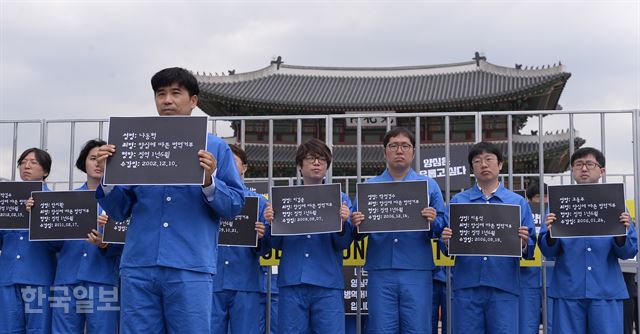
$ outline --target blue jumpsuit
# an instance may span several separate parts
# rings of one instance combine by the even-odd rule
[[[17,231],[0,231],[0,333],[13,333],[48,334],[51,330],[50,287],[53,283],[56,267],[56,250],[49,242],[41,241],[30,242],[28,231]],[[45,184],[42,190],[49,191]]]
[[[557,238],[552,246],[548,242],[546,225],[541,226],[540,245],[542,253],[548,257],[556,257],[555,262],[549,296],[553,298],[553,333],[623,333],[623,312],[622,301],[629,297],[620,267],[617,259],[628,259],[634,257],[638,251],[636,231],[633,222],[628,229],[625,242],[622,246],[618,245],[613,237],[597,237]]]
[[[345,221],[342,232],[322,234],[291,236],[272,236],[273,248],[282,250],[282,257],[280,261],[278,278],[279,294],[278,327],[279,333],[316,333],[339,334],[345,332],[345,326],[343,295],[344,283],[342,267],[343,250],[349,247],[353,239],[353,229],[350,221]],[[346,202],[347,206],[351,207],[351,202],[346,194],[341,193],[341,202]]]
[[[220,217],[231,219],[239,213],[244,204],[243,188],[231,150],[225,142],[216,136],[209,135],[207,149],[217,159],[217,167],[211,187],[191,186],[130,186],[98,187],[96,194],[99,203],[109,216],[116,220],[131,218],[121,259],[121,333],[207,333],[211,330],[212,276],[216,271],[219,221]]]
[[[411,169],[402,181],[426,180],[428,184],[429,198],[429,205],[437,211],[437,217],[431,225],[431,231],[420,232],[370,233],[368,239],[365,268],[368,272],[368,283],[367,292],[369,317],[367,326],[369,333],[431,333],[432,293],[432,273],[434,266],[432,253],[431,238],[439,237],[446,220],[444,201],[439,187],[433,179],[419,174]],[[381,175],[370,179],[365,182],[390,182],[394,180],[386,169]],[[357,238],[362,238],[367,235],[361,234]]]
[[[454,333],[497,333],[512,334],[518,332],[518,297],[521,291],[519,258],[490,256],[456,256],[454,270],[452,310]],[[491,197],[486,198],[480,188],[476,185],[452,197],[451,203],[458,203],[517,204],[521,207],[520,219],[520,225],[528,227],[529,237],[525,257],[530,259],[533,255],[536,242],[536,236],[533,218],[529,205],[524,198],[505,188],[500,184]]]
[[[85,241],[74,240],[70,241],[52,242],[59,250],[58,262],[54,284],[51,304],[52,312],[52,333],[68,334],[75,333],[81,334],[85,332],[85,321],[88,334],[102,333],[107,334],[117,333],[119,309],[119,295],[118,291],[119,273],[119,255],[109,256],[97,247]],[[89,190],[86,183],[77,190]]]
[[[270,251],[270,234],[268,226],[264,218],[264,211],[267,201],[263,196],[249,190],[245,186],[244,191],[244,196],[254,196],[259,198],[259,220],[267,226],[264,236],[259,240],[257,248],[245,247],[218,246],[217,272],[213,279],[212,333],[258,333],[260,318],[260,298],[263,275],[260,266],[260,257]]]

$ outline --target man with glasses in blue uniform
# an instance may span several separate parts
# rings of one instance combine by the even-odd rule
[[[627,228],[626,236],[603,237],[551,238],[550,231],[557,216],[553,213],[547,214],[540,236],[540,245],[542,253],[547,257],[555,257],[555,262],[549,296],[553,298],[553,333],[623,333],[623,300],[629,297],[619,264],[617,259],[628,259],[634,257],[638,251],[636,230],[629,214],[623,211],[619,217],[619,222]],[[570,159],[572,175],[577,184],[597,184],[605,172],[605,157],[599,150],[589,147],[577,149]]]
[[[366,181],[373,182],[410,181],[423,180],[428,182],[429,207],[423,208],[421,213],[425,220],[431,223],[431,230],[424,232],[390,232],[369,234],[365,267],[368,272],[368,285],[367,289],[369,318],[368,323],[368,333],[431,333],[432,295],[432,278],[434,267],[432,252],[431,238],[438,237],[445,223],[445,209],[443,197],[437,182],[430,177],[421,175],[411,168],[414,157],[416,144],[414,135],[406,128],[399,127],[391,130],[384,136],[383,142],[387,168],[382,174]],[[364,213],[357,211],[357,204],[351,219],[353,226],[359,226],[365,219]],[[358,235],[362,239],[365,235]]]

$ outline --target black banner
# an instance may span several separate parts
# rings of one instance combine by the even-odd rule
[[[39,191],[31,193],[35,203],[31,210],[29,230],[29,240],[85,240],[92,229],[97,229],[97,202],[95,198],[95,191],[63,191],[47,192]]]
[[[414,231],[430,231],[430,225],[421,214],[422,209],[428,207],[428,182],[424,181],[385,182],[375,183],[357,183],[356,188],[358,203],[358,211],[364,213],[365,219],[358,228],[359,233]]]
[[[549,202],[550,212],[555,214],[557,219],[552,225],[550,232],[551,237],[584,237],[607,236],[621,236],[626,235],[626,228],[619,221],[620,214],[625,212],[624,193],[624,185],[620,183],[611,183],[609,184],[582,184],[549,186]]]
[[[468,164],[468,145],[450,145],[450,163],[449,167],[450,185],[450,190],[459,190],[468,188],[470,184],[470,172]],[[419,150],[422,162],[419,173],[433,178],[438,184],[441,190],[445,191],[446,173],[446,156],[444,147],[434,147]]]
[[[103,232],[103,242],[106,243],[120,244],[124,244],[126,239],[126,235],[131,218],[130,217],[122,221],[116,221],[111,218],[109,218]]]
[[[111,117],[109,127],[109,143],[116,146],[116,152],[107,161],[104,177],[104,185],[150,185],[154,184],[177,185],[203,185],[204,171],[199,162],[198,151],[206,149],[207,133],[207,118],[192,116],[165,116],[163,117]]]
[[[256,247],[258,243],[258,235],[255,229],[255,224],[258,220],[259,201],[258,197],[247,196],[245,199],[245,205],[240,213],[232,220],[220,220],[219,233],[219,245],[250,247]]]
[[[476,255],[522,257],[522,249],[521,240],[518,234],[518,230],[520,226],[520,206],[508,204],[469,204],[454,203],[450,204],[450,225],[454,235],[449,242],[449,255]]]
[[[272,187],[272,194],[273,198],[272,203],[275,217],[271,227],[272,231],[272,235],[290,235],[313,234],[339,232],[342,230],[342,223],[340,218],[341,196],[341,184],[323,184],[320,185],[282,186]]]
[[[42,191],[42,181],[26,181],[22,182],[0,182],[0,230],[29,230],[29,213],[26,209],[25,204],[33,191]]]
[[[360,270],[362,271],[361,277],[362,279],[360,283],[361,291],[361,315],[367,315],[368,313],[367,293],[368,277],[368,273],[362,267],[348,266],[343,266],[344,286],[344,301],[345,315],[357,315],[357,304],[358,288],[357,271]]]

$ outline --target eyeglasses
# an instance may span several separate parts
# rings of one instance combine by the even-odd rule
[[[414,148],[413,147],[413,146],[409,144],[401,144],[394,143],[386,145],[386,148],[391,151],[398,151],[399,148],[402,152],[407,152]]]
[[[585,162],[581,161],[574,162],[573,167],[573,168],[578,169],[583,169],[584,166],[586,166],[588,170],[592,170],[597,166],[598,168],[602,168],[601,167],[598,163],[590,161]]]
[[[310,156],[307,156],[303,159],[304,161],[310,163],[314,163],[317,159],[319,163],[327,163],[327,159],[324,157],[317,156],[313,156],[309,155]]]
[[[27,159],[20,161],[19,165],[22,166],[26,166],[28,164],[32,166],[38,166],[41,164],[36,160],[25,160]]]
[[[488,158],[480,159],[482,158],[473,159],[472,161],[472,165],[477,166],[481,165],[484,163],[488,164],[486,165],[491,165],[497,162],[498,161],[497,158],[491,157],[486,157]]]

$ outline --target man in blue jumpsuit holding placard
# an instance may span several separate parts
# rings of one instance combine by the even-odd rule
[[[368,272],[368,308],[369,312],[368,333],[431,333],[432,295],[432,272],[435,268],[432,254],[431,237],[438,237],[445,223],[444,201],[439,186],[432,178],[418,174],[411,167],[415,154],[415,136],[406,128],[399,127],[388,131],[383,140],[387,168],[382,174],[366,181],[373,182],[410,181],[423,180],[428,182],[429,207],[423,208],[421,214],[431,225],[431,230],[424,232],[390,232],[369,234],[365,267]],[[357,210],[357,204],[351,219],[353,226],[359,226],[365,219],[365,215]],[[362,239],[365,235],[358,235]]]
[[[207,150],[200,150],[197,157],[205,173],[205,183],[201,186],[99,186],[95,194],[101,206],[112,219],[121,221],[131,217],[121,261],[121,333],[209,333],[211,328],[212,292],[212,275],[216,273],[219,218],[233,219],[240,211],[244,204],[243,187],[230,148],[222,139],[210,134],[207,143]],[[192,74],[181,68],[167,68],[155,74],[151,80],[158,114],[162,116],[180,115],[189,116],[197,104],[198,84]],[[99,160],[104,161],[116,152],[114,145],[103,145],[99,152]]]
[[[456,256],[456,262],[453,268],[454,281],[453,279],[452,326],[454,333],[477,333],[510,334],[518,332],[518,309],[520,289],[520,258],[495,256]],[[499,181],[499,174],[503,164],[503,154],[497,146],[488,142],[480,142],[469,148],[468,161],[477,182],[474,186],[452,197],[451,203],[515,204],[520,206],[520,226],[518,233],[521,240],[523,257],[532,259],[535,247],[536,236],[533,218],[529,205],[523,197],[505,188]],[[442,233],[442,239],[446,247],[453,234],[449,227],[445,227]]]
[[[322,333],[331,334],[345,334],[345,323],[343,297],[344,285],[342,257],[344,249],[348,248],[353,240],[353,229],[349,221],[351,203],[347,195],[341,192],[341,205],[338,209],[342,225],[342,232],[300,235],[271,236],[273,248],[282,250],[278,276],[279,299],[278,322],[278,332],[290,334]],[[314,138],[300,145],[296,153],[296,163],[305,185],[318,185],[323,183],[332,158],[331,152],[324,142]],[[269,203],[263,215],[270,224],[274,218],[274,210]]]
[[[551,238],[550,231],[556,218],[555,213],[548,213],[540,235],[540,245],[542,253],[547,257],[556,257],[549,296],[553,298],[553,333],[623,333],[623,300],[629,297],[619,264],[617,259],[628,259],[634,257],[638,251],[636,230],[629,214],[622,209],[618,220],[628,228],[626,236],[601,237]],[[605,157],[599,150],[585,146],[574,152],[570,159],[573,179],[579,184],[598,183],[605,171]]]

